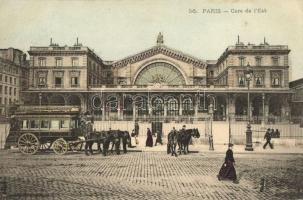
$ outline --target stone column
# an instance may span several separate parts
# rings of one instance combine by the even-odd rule
[[[288,100],[288,96],[284,95],[286,96],[281,97],[283,98],[283,103],[281,109],[281,113],[282,111],[281,116],[283,121],[289,121],[290,111],[290,106]]]
[[[198,116],[198,109],[197,96],[194,102],[194,115],[196,119]]]
[[[136,106],[134,102],[133,104],[133,121],[137,120],[136,119]]]
[[[168,103],[164,102],[164,119],[167,115],[167,104]]]
[[[183,109],[182,102],[182,98],[180,94],[179,101],[179,116],[182,116]]]
[[[119,94],[118,99],[117,105],[118,103],[117,108],[117,114],[118,120],[122,119],[123,117],[123,113],[121,116],[122,111],[121,106],[121,97]]]
[[[235,97],[236,99],[235,95],[229,94],[228,97],[227,103],[227,107],[226,111],[227,113],[227,117],[230,116],[231,121],[234,121],[235,119]]]
[[[106,113],[105,98],[103,96],[102,98],[104,99],[101,99],[102,105],[102,121],[104,121],[106,117],[105,115]]]

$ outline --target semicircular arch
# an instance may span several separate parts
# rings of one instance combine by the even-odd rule
[[[156,59],[145,63],[140,67],[139,68],[135,74],[133,82],[133,85],[145,85],[158,83],[162,84],[173,85],[183,85],[188,84],[187,76],[180,66],[175,63],[168,61],[164,59]]]

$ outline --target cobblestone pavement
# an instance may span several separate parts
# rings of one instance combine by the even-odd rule
[[[90,156],[86,156],[82,153],[71,153],[61,156],[44,153],[31,156],[25,156],[12,150],[8,151],[1,150],[0,155],[0,199],[112,199],[213,199],[296,199],[303,198],[303,154],[294,154],[290,155],[282,154],[235,154],[237,172],[240,180],[239,185],[228,181],[217,181],[216,176],[224,158],[224,154],[207,152],[203,153],[193,153],[176,157],[172,157],[163,152],[129,152],[128,154],[103,156],[97,154]],[[265,177],[265,190],[260,193],[260,179]]]

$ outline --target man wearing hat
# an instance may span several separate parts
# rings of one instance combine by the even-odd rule
[[[268,143],[270,147],[272,150],[273,148],[273,146],[271,142],[270,143],[272,135],[271,134],[270,128],[268,128],[265,134],[264,139],[266,139],[266,143],[264,144],[263,149],[265,149],[267,145]]]
[[[90,121],[87,121],[86,124],[86,129],[85,136],[84,134],[85,140],[93,139],[92,138],[93,127]],[[85,154],[88,155],[89,155],[87,151],[88,148],[90,153],[92,156],[93,152],[92,148],[93,142],[89,141],[91,142],[86,142],[85,145]]]

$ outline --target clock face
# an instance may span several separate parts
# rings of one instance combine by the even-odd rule
[[[139,73],[135,82],[135,85],[152,85],[156,84],[171,85],[183,85],[185,84],[185,80],[183,76],[179,70],[175,67],[167,63],[161,62],[156,62],[158,63],[154,63],[147,66]]]

